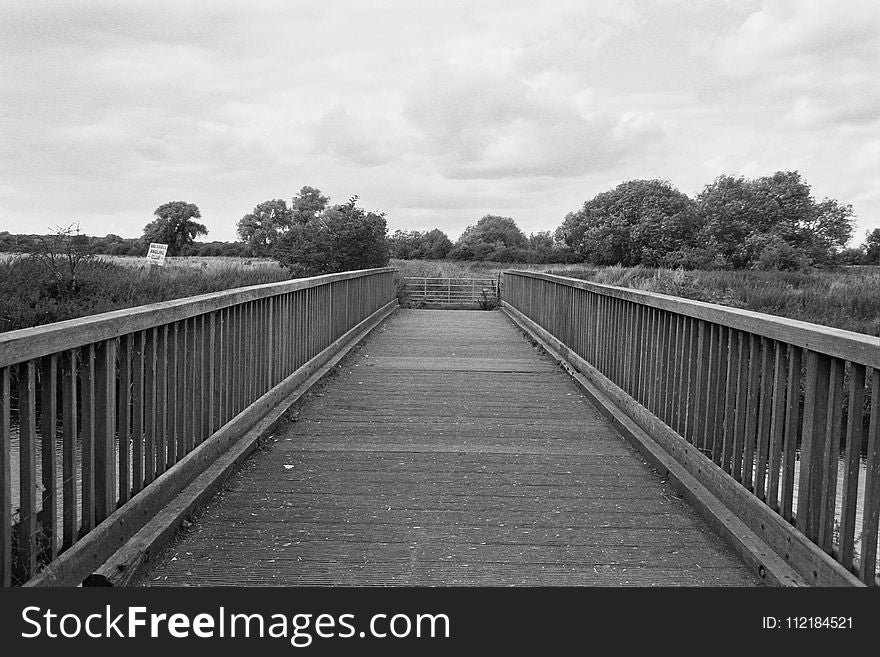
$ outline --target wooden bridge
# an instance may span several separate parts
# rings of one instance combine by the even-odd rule
[[[670,585],[877,585],[877,546],[880,497],[880,339],[703,303],[531,272],[504,272],[500,311],[398,310],[393,269],[375,269],[245,288],[0,335],[0,548],[3,585],[149,584]]]

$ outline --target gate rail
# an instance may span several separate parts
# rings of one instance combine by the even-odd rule
[[[409,304],[443,307],[496,307],[498,300],[498,280],[494,278],[453,278],[431,277],[403,277],[402,300]]]
[[[536,272],[504,271],[505,298],[501,305],[516,318],[533,327],[650,436],[731,509],[809,583],[826,585],[877,584],[878,515],[880,511],[880,338],[769,315]]]

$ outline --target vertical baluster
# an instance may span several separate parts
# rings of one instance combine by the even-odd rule
[[[205,387],[208,379],[207,364],[209,359],[206,349],[206,335],[207,315],[200,315],[193,319],[195,337],[195,357],[191,376],[193,388],[192,398],[193,404],[193,426],[188,451],[192,450],[194,446],[201,444],[205,437],[206,419],[210,412],[210,403],[205,392]]]
[[[180,392],[183,404],[182,410],[180,414],[181,426],[177,447],[177,460],[182,459],[190,450],[194,441],[193,437],[194,427],[194,417],[196,408],[194,404],[194,376],[197,368],[195,318],[182,322],[183,332],[182,384]]]
[[[291,292],[283,295],[280,314],[281,322],[281,333],[283,340],[283,350],[282,371],[278,379],[284,379],[292,373],[292,334],[291,311],[291,303],[293,296]]]
[[[717,376],[714,380],[712,399],[714,406],[711,452],[713,461],[720,466],[722,461],[725,419],[725,402],[727,390],[720,382],[728,382],[728,367],[730,360],[730,352],[731,332],[726,326],[717,325],[717,331],[718,335],[717,360],[718,369]]]
[[[226,308],[226,315],[223,328],[226,345],[224,358],[225,362],[224,385],[225,398],[223,424],[228,423],[235,414],[236,399],[235,394],[235,384],[233,380],[233,373],[238,365],[237,336],[237,317],[238,309],[234,307]]]
[[[646,406],[645,397],[645,386],[646,380],[650,375],[650,363],[649,359],[650,347],[649,337],[650,333],[651,308],[646,306],[638,305],[639,321],[639,333],[637,358],[638,362],[634,382],[636,399],[641,405]]]
[[[855,526],[856,522],[861,450],[864,430],[864,412],[866,367],[852,362],[849,374],[849,391],[847,425],[844,465],[843,494],[841,508],[839,551],[839,561],[849,570],[853,570]]]
[[[248,404],[248,400],[250,396],[254,380],[254,363],[251,350],[253,343],[250,332],[253,326],[254,303],[250,302],[243,307],[240,327],[242,368],[245,375],[240,388],[240,394],[237,412],[241,412]]]
[[[734,329],[730,329],[727,376],[725,393],[724,424],[723,442],[721,466],[728,473],[732,471],[731,464],[734,445],[736,423],[736,406],[740,377],[740,372],[743,365],[740,358],[742,350],[742,334]]]
[[[37,475],[36,452],[37,433],[36,426],[36,361],[28,361],[19,365],[18,378],[19,416],[19,466],[20,498],[18,545],[18,559],[25,579],[29,578],[35,573],[38,553],[37,498]]]
[[[825,445],[825,433],[827,418],[827,399],[829,391],[830,358],[809,350],[807,357],[805,386],[804,425],[801,447],[800,469],[798,490],[797,527],[812,540],[816,543],[819,533],[819,522],[821,486],[821,461]]]
[[[0,586],[9,587],[12,581],[12,500],[11,431],[11,380],[9,367],[0,367]]]
[[[263,381],[264,365],[262,350],[265,331],[263,323],[264,317],[264,300],[258,300],[252,303],[252,314],[250,319],[249,338],[248,342],[249,350],[249,360],[253,369],[250,389],[245,402],[245,407],[259,396]]]
[[[119,503],[126,503],[130,496],[130,485],[129,480],[131,460],[130,454],[131,426],[130,418],[131,400],[131,385],[132,373],[131,368],[134,334],[130,334],[120,338],[119,369],[119,386],[117,416],[118,424],[118,435],[119,469],[118,475],[119,489]]]
[[[95,524],[95,434],[96,430],[95,421],[95,345],[88,345],[82,349],[82,367],[80,372],[81,404],[81,453],[82,473],[81,490],[82,504],[81,535],[91,530]]]
[[[621,341],[620,346],[624,350],[622,355],[621,388],[632,396],[632,390],[631,386],[632,376],[632,369],[634,364],[633,351],[636,345],[636,336],[635,315],[633,311],[633,305],[627,301],[621,300],[623,311],[623,320],[624,324],[623,331],[625,339]]]
[[[698,384],[701,370],[705,365],[704,355],[700,341],[701,337],[702,322],[696,319],[689,318],[689,346],[687,351],[686,390],[683,407],[684,427],[684,437],[692,444],[697,445],[698,439],[695,429],[697,422],[696,416],[703,413],[704,408],[700,407]]]
[[[770,442],[773,396],[774,385],[773,370],[774,342],[765,338],[761,338],[760,390],[759,411],[757,430],[755,484],[755,494],[759,499],[766,500],[766,485]]]
[[[785,438],[783,450],[781,478],[782,494],[781,504],[783,517],[789,521],[793,521],[793,513],[794,467],[800,423],[800,392],[802,353],[801,348],[789,344],[788,363],[789,367],[787,379],[785,421]]]
[[[159,386],[163,384],[161,374],[158,370],[158,356],[160,328],[155,327],[146,332],[145,353],[145,402],[144,406],[145,424],[144,451],[144,485],[147,485],[153,481],[157,473],[156,456],[157,452],[156,443],[159,430],[159,414],[164,415],[164,409],[160,407]]]
[[[131,488],[132,494],[136,494],[143,488],[144,474],[144,457],[145,423],[144,415],[146,403],[145,372],[146,331],[138,331],[134,337],[134,349],[132,369],[133,388],[132,393],[132,465]]]
[[[622,351],[621,347],[625,342],[626,337],[624,334],[621,317],[621,304],[620,300],[610,296],[611,309],[610,316],[610,326],[609,339],[610,337],[609,351],[611,358],[610,377],[614,383],[620,385],[621,381],[621,369]]]
[[[749,377],[750,363],[749,334],[741,330],[738,335],[738,349],[736,387],[736,397],[734,413],[733,441],[730,456],[731,462],[730,471],[736,480],[742,481],[742,468],[747,418],[747,402],[749,394]]]
[[[644,404],[652,413],[656,413],[657,382],[659,378],[658,369],[660,350],[661,352],[661,342],[660,337],[662,328],[661,323],[661,310],[654,308],[650,308],[650,315],[649,352],[648,354],[649,370],[646,377],[645,386],[645,400]]]
[[[183,356],[181,352],[180,335],[182,330],[179,321],[169,326],[166,341],[168,358],[164,360],[167,362],[166,409],[166,431],[164,439],[163,462],[163,472],[176,463],[176,452],[179,426],[180,394],[179,390],[181,382],[181,363]]]
[[[654,397],[654,408],[653,413],[662,420],[666,420],[663,408],[666,372],[665,365],[668,354],[668,342],[670,313],[662,310],[659,319],[659,342],[657,352],[657,361],[655,370]]]
[[[780,470],[782,463],[782,453],[785,435],[786,397],[786,378],[787,358],[786,349],[781,342],[776,342],[774,350],[774,369],[773,392],[770,433],[768,480],[766,497],[767,503],[772,509],[779,511],[779,496]]]
[[[191,354],[190,353],[190,341],[189,320],[184,320],[176,324],[177,331],[176,338],[176,389],[175,394],[176,418],[173,444],[169,445],[169,465],[173,465],[185,455],[188,440],[187,433],[190,423],[191,411],[189,401],[189,375]]]
[[[96,430],[95,475],[96,522],[100,523],[116,509],[116,472],[117,468],[115,436],[116,422],[115,414],[116,408],[116,339],[109,339],[98,344],[96,351],[96,368],[95,425]]]
[[[632,393],[631,384],[631,371],[633,364],[633,350],[635,346],[635,319],[631,302],[623,300],[619,300],[621,307],[621,325],[619,330],[622,334],[622,338],[619,342],[619,347],[621,351],[619,380],[620,380],[619,386],[630,395]]]
[[[77,383],[78,377],[77,367],[78,363],[78,354],[76,350],[68,350],[63,357],[62,405],[63,444],[62,451],[63,536],[62,541],[62,550],[70,547],[77,539],[79,514],[78,509],[77,470],[78,470],[77,441],[79,432],[77,411],[78,389]]]
[[[157,404],[155,409],[156,413],[156,429],[154,445],[155,457],[155,467],[154,476],[157,477],[166,471],[166,459],[167,451],[166,446],[169,441],[169,433],[173,431],[173,404],[169,404],[168,396],[171,383],[170,379],[173,374],[173,363],[169,362],[172,355],[171,339],[173,335],[173,328],[166,324],[159,328],[158,334],[157,367]]]
[[[693,444],[701,451],[706,450],[707,438],[707,431],[711,421],[708,410],[708,399],[709,377],[713,367],[712,358],[713,344],[712,340],[713,336],[712,325],[704,321],[700,320],[697,327],[697,350],[696,355],[697,367],[694,392],[692,429],[693,435]]]
[[[244,351],[245,347],[244,338],[245,325],[244,320],[246,309],[245,305],[234,306],[234,322],[233,345],[235,358],[230,376],[230,383],[234,391],[232,409],[230,419],[241,411],[241,405],[244,394],[245,379],[247,375],[247,366]]]
[[[634,303],[630,305],[632,317],[632,331],[629,374],[627,388],[627,392],[636,399],[640,401],[639,386],[639,382],[644,371],[644,361],[642,357],[644,321],[644,306]]]
[[[832,357],[831,363],[827,401],[825,436],[825,445],[819,463],[821,478],[814,483],[821,485],[818,497],[819,509],[818,545],[829,554],[832,554],[833,532],[834,526],[840,445],[843,420],[843,397],[844,361]]]
[[[862,581],[870,585],[874,584],[877,554],[878,534],[878,515],[880,515],[880,369],[872,368],[872,378],[871,406],[866,459],[866,473],[864,497],[864,506],[861,537],[861,550],[859,568]]]
[[[675,422],[675,415],[674,408],[677,379],[676,366],[679,353],[678,344],[680,337],[680,322],[681,316],[676,313],[671,313],[669,319],[669,331],[667,343],[667,357],[664,366],[665,373],[664,386],[663,420],[669,426],[674,428]]]
[[[212,435],[223,423],[223,392],[222,377],[225,354],[223,352],[223,328],[225,309],[210,313],[209,328],[209,348],[210,360],[208,390],[210,409],[208,435]]]
[[[687,439],[685,426],[686,416],[686,407],[689,381],[688,377],[689,365],[690,327],[690,318],[684,315],[680,315],[678,320],[679,326],[676,348],[676,362],[674,370],[674,404],[673,408],[674,428],[679,435]]]
[[[41,401],[40,405],[41,415],[41,459],[42,503],[38,521],[42,528],[42,561],[48,562],[54,559],[58,554],[57,503],[57,458],[56,435],[57,409],[57,355],[53,354],[43,358],[40,376]]]
[[[268,367],[265,391],[269,390],[277,383],[277,372],[279,369],[279,362],[283,353],[282,341],[277,338],[278,330],[276,325],[277,321],[275,306],[276,302],[275,297],[271,297],[267,300],[268,308],[268,332],[266,353],[264,355]]]
[[[758,422],[758,407],[761,367],[760,338],[752,333],[749,337],[749,352],[746,407],[746,414],[744,426],[744,441],[742,453],[742,482],[748,489],[753,489],[753,473]]]
[[[665,417],[665,423],[676,431],[677,417],[677,405],[679,394],[679,387],[680,379],[679,372],[681,352],[680,345],[682,334],[681,315],[673,312],[671,319],[668,360],[666,366],[665,403],[664,407]]]

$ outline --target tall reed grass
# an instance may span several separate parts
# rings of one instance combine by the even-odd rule
[[[59,292],[51,276],[36,262],[26,257],[0,259],[0,332],[35,326],[130,307],[235,288],[290,279],[292,275],[276,263],[227,258],[169,259],[165,268],[147,264],[140,258],[103,258],[82,263],[76,270],[76,285],[73,291]]]

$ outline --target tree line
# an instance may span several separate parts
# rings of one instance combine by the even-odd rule
[[[579,210],[568,214],[556,232],[556,238],[572,248],[579,258],[594,264],[613,264],[696,269],[793,269],[834,264],[854,255],[843,252],[852,235],[854,223],[852,207],[832,199],[816,200],[798,172],[779,172],[755,179],[720,175],[693,200],[664,180],[630,180],[585,202]]]
[[[306,185],[288,202],[280,197],[259,203],[237,222],[238,242],[201,242],[196,239],[208,233],[197,205],[183,201],[171,201],[158,207],[140,238],[71,236],[80,250],[115,255],[145,255],[149,242],[168,243],[168,255],[271,257],[301,276],[386,265],[390,259],[438,259],[532,263],[584,262],[589,264],[704,269],[768,269],[791,270],[840,264],[880,264],[880,227],[867,235],[861,247],[846,249],[854,228],[852,207],[832,199],[817,200],[798,172],[777,172],[757,179],[720,175],[692,199],[665,180],[628,180],[585,201],[580,208],[567,214],[558,229],[525,235],[513,218],[488,214],[466,228],[454,243],[439,227],[429,231],[397,230],[389,236],[385,213],[359,208],[357,195],[335,205],[318,189]],[[0,233],[0,251],[39,251],[41,236]]]

